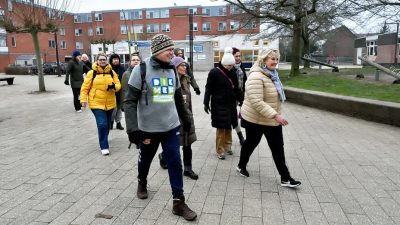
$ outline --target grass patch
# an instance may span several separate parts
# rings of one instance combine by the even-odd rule
[[[341,95],[358,97],[378,100],[394,102],[400,103],[400,84],[393,84],[363,80],[355,80],[355,74],[373,74],[375,70],[370,67],[366,68],[356,69],[343,69],[338,73],[333,73],[329,71],[324,71],[320,73],[316,70],[304,70],[308,73],[297,76],[288,78],[289,71],[280,71],[280,76],[284,85],[285,86],[331,93]]]

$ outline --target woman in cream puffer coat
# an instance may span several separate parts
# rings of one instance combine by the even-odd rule
[[[245,88],[245,97],[243,105],[241,109],[242,125],[246,130],[246,139],[241,149],[240,160],[236,170],[243,176],[249,177],[249,173],[246,169],[247,164],[252,153],[259,143],[263,135],[266,137],[269,146],[271,150],[274,161],[281,178],[281,186],[296,187],[302,183],[295,180],[291,177],[285,162],[283,135],[282,132],[282,126],[288,125],[288,121],[281,115],[281,104],[285,101],[285,96],[282,84],[279,79],[278,73],[276,69],[279,59],[279,51],[270,49],[261,53],[249,73]]]
[[[98,130],[98,135],[101,152],[104,156],[109,154],[108,135],[111,123],[111,118],[113,110],[116,106],[116,98],[115,93],[120,90],[121,86],[118,76],[107,62],[107,58],[104,53],[100,53],[97,57],[97,62],[92,65],[92,70],[88,72],[83,84],[81,88],[80,99],[82,107],[86,107],[88,104],[95,117]],[[94,73],[97,75],[94,77]]]

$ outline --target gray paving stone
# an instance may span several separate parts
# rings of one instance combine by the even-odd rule
[[[123,212],[115,219],[114,224],[123,225],[129,225],[138,218],[140,214],[143,210],[143,208],[136,208],[126,207]]]
[[[304,212],[304,217],[307,224],[312,224],[327,225],[329,224],[324,215],[322,212],[314,212],[308,211],[310,212]]]
[[[220,224],[230,224],[234,225],[235,224],[239,225],[242,224],[242,206],[236,205],[224,205],[223,208],[222,214],[220,220]]]
[[[321,203],[322,212],[323,212],[325,216],[329,223],[348,224],[349,222],[345,214],[341,208],[339,204],[333,203]]]
[[[283,213],[281,208],[263,208],[263,224],[272,225],[280,225],[285,224],[285,219],[284,221]]]
[[[202,213],[199,219],[199,220],[198,224],[201,225],[220,224],[220,219],[221,215],[215,214]]]
[[[59,202],[50,209],[45,212],[39,217],[34,221],[41,222],[45,222],[49,223],[56,219],[57,218],[67,209],[73,204],[71,203],[63,203]]]
[[[224,203],[224,197],[222,196],[208,196],[205,202],[204,207],[202,212],[207,214],[211,213],[220,214],[222,213],[222,207]]]
[[[282,209],[285,221],[285,223],[305,224],[304,216],[303,215],[299,202],[286,201],[282,201]]]
[[[298,196],[301,207],[303,211],[308,212],[320,212],[321,210],[320,206],[316,197],[314,194],[308,194],[298,193]]]
[[[73,224],[90,224],[95,218],[95,214],[100,213],[107,207],[104,205],[91,205],[91,206],[82,212],[75,220],[70,223]]]
[[[392,220],[384,211],[380,206],[371,206],[365,205],[364,204],[363,209],[365,213],[372,222],[374,224],[382,225],[385,224],[389,225],[394,224]]]
[[[371,225],[373,224],[369,218],[367,216],[358,214],[347,214],[347,216],[352,225]]]

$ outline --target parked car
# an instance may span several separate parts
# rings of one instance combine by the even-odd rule
[[[55,62],[48,62],[43,64],[43,73],[46,75],[57,75],[57,63]],[[66,63],[64,63],[60,62],[60,66],[61,74],[65,74],[66,72]],[[37,75],[38,73],[38,69],[36,65],[35,66],[31,66],[31,69],[30,67],[31,74]]]

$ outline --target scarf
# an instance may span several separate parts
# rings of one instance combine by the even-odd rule
[[[286,99],[283,86],[281,82],[279,77],[278,72],[276,69],[271,71],[266,67],[265,66],[264,71],[271,75],[271,80],[272,80],[276,88],[279,95],[280,101],[283,103]]]
[[[240,90],[243,90],[244,82],[243,84],[244,78],[244,74],[241,68],[241,63],[237,64],[234,65],[234,66],[236,70],[238,81],[238,86]]]

